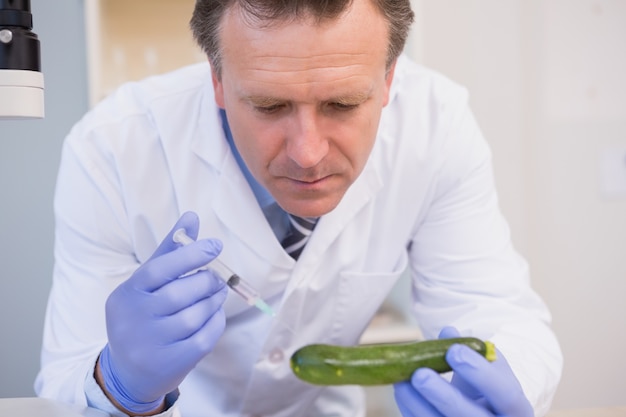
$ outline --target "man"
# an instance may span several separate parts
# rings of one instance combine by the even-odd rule
[[[41,371],[36,384],[39,395],[90,405],[117,415],[169,415],[181,410],[184,416],[364,416],[362,392],[357,386],[316,387],[297,380],[289,368],[289,357],[297,348],[310,343],[354,344],[400,275],[408,266],[414,279],[415,313],[426,338],[472,335],[492,340],[501,352],[493,364],[457,345],[446,356],[455,372],[451,382],[427,370],[416,371],[411,381],[395,385],[396,402],[404,416],[529,416],[546,412],[560,375],[561,359],[558,345],[548,326],[549,312],[528,285],[527,266],[511,247],[508,229],[498,210],[488,148],[467,106],[467,96],[462,88],[400,56],[412,18],[409,1],[362,0],[344,1],[199,0],[192,19],[193,33],[209,57],[210,66],[200,65],[122,88],[79,122],[66,140],[55,202],[57,225],[55,276],[47,314]],[[261,291],[261,296],[277,313],[276,318],[261,313],[233,294],[212,273],[200,268],[217,257]],[[301,253],[287,253],[280,243],[289,233],[290,213],[316,225]],[[173,233],[181,228],[198,241],[184,247],[173,241]]]

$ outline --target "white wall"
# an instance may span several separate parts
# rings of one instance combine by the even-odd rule
[[[529,47],[527,51],[529,100],[528,107],[529,128],[528,143],[529,166],[527,172],[532,199],[528,202],[531,245],[528,252],[536,272],[536,284],[553,308],[554,324],[563,346],[566,364],[562,385],[555,405],[559,407],[626,404],[626,392],[622,378],[626,371],[626,322],[626,195],[613,199],[602,193],[600,154],[606,149],[620,153],[623,174],[626,169],[626,2],[619,0],[589,1],[552,0],[531,2],[527,12],[529,24]]]
[[[414,0],[418,18],[409,51],[417,60],[446,74],[469,88],[473,108],[494,151],[494,162],[502,208],[510,222],[516,247],[530,260],[533,284],[552,309],[554,328],[561,342],[565,357],[564,376],[554,403],[554,409],[626,404],[626,393],[621,380],[626,371],[623,353],[626,349],[626,195],[607,194],[603,187],[601,155],[607,153],[626,169],[626,0]]]

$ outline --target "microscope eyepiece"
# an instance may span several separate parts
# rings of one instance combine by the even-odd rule
[[[0,27],[6,26],[7,27],[21,27],[29,30],[33,28],[33,23],[30,2],[30,0],[0,0]]]
[[[41,71],[40,56],[40,44],[37,35],[30,30],[33,28],[33,22],[30,4],[30,0],[0,0],[0,69],[28,70],[33,71]]]

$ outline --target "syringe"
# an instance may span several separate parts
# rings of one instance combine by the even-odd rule
[[[199,269],[210,269],[234,291],[242,297],[248,304],[257,308],[268,315],[275,316],[275,313],[271,307],[261,299],[259,293],[255,290],[245,281],[224,264],[217,258]],[[195,241],[187,235],[185,230],[182,228],[175,231],[173,235],[173,241],[186,246]]]

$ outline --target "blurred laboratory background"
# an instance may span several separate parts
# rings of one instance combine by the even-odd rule
[[[530,261],[532,282],[552,310],[554,328],[562,345],[566,368],[552,408],[561,409],[626,405],[622,377],[626,372],[626,301],[626,0],[413,0],[417,17],[406,52],[418,62],[442,72],[470,89],[472,107],[492,148],[499,197],[517,248]],[[31,0],[35,30],[41,41],[45,91],[46,119],[33,121],[0,121],[0,193],[3,199],[0,220],[0,397],[33,397],[33,382],[38,369],[42,326],[53,265],[53,225],[52,199],[62,140],[81,115],[121,83],[205,60],[194,44],[186,26],[195,0]],[[415,324],[401,313],[408,302],[403,279],[381,313],[400,312],[392,325],[383,318],[377,323],[379,330],[401,324],[411,331]],[[368,391],[372,416],[396,416],[389,388]]]

